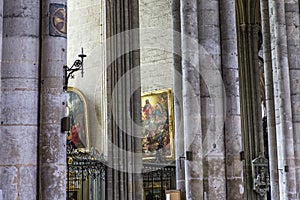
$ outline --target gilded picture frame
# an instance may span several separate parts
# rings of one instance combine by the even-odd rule
[[[174,145],[173,110],[173,98],[171,89],[164,89],[151,92],[143,93],[141,98],[142,110],[142,153],[143,151],[142,157],[144,161],[149,160],[174,160]]]
[[[67,144],[72,146],[73,148],[81,150],[89,151],[90,146],[89,145],[89,135],[88,112],[88,108],[85,96],[84,95],[79,89],[72,87],[68,87],[67,92],[67,115],[69,116],[70,120],[70,129],[67,135]]]

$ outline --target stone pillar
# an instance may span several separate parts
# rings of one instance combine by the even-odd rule
[[[139,24],[138,11],[138,0],[113,0],[107,2],[107,63],[108,67],[107,74],[107,88],[108,103],[107,107],[108,113],[108,163],[106,200],[121,200],[142,199],[142,189],[143,185],[141,175],[142,170],[141,143],[140,131],[141,110],[140,112],[141,105],[139,55],[139,30],[137,29]]]
[[[275,121],[274,93],[273,86],[272,66],[271,57],[270,31],[269,10],[268,0],[260,0],[261,10],[262,27],[263,45],[263,49],[264,69],[264,73],[266,100],[266,111],[267,121],[268,143],[268,150],[270,178],[270,191],[271,199],[279,199],[279,193],[278,170],[278,165],[277,161],[278,157],[276,147],[277,147]]]
[[[66,65],[66,50],[67,46],[66,31],[66,15],[66,0],[58,0],[54,1],[50,0],[41,1],[41,14],[42,19],[41,23],[42,27],[41,38],[41,66],[40,95],[40,111],[39,115],[40,119],[39,139],[39,199],[48,200],[58,199],[62,200],[66,199],[66,135],[61,132],[61,119],[65,114],[66,99],[63,93],[63,66]]]
[[[186,191],[186,199],[190,200],[195,199],[203,199],[203,163],[202,140],[201,113],[200,88],[199,50],[198,41],[198,19],[197,14],[198,10],[196,0],[185,1],[187,0],[181,0],[181,28],[182,36],[181,40],[182,44],[182,89],[184,125],[184,152],[192,155],[189,159],[186,153],[185,169]]]
[[[261,143],[263,141],[262,137],[262,124],[260,96],[259,77],[260,71],[258,65],[258,46],[254,43],[258,43],[257,39],[258,37],[258,26],[246,23],[240,24],[239,31],[239,51],[240,57],[239,64],[239,68],[241,108],[241,121],[243,137],[244,162],[245,194],[248,198],[252,199],[256,199],[261,198],[253,191],[252,164],[252,160],[259,156],[260,154],[264,152]]]
[[[2,48],[3,32],[3,1],[1,1],[0,4],[0,44]],[[2,92],[0,92],[0,117],[1,115],[2,111],[1,107],[2,109],[2,99],[1,101]],[[2,62],[0,62],[0,79],[1,77],[1,70],[2,72],[1,68]],[[0,57],[2,60],[2,49],[1,47],[0,53]],[[0,81],[0,90],[1,88],[1,82],[3,81]],[[1,129],[1,125],[0,123],[0,127]],[[1,117],[0,119],[1,121]]]
[[[15,200],[36,199],[37,193],[37,143],[38,121],[38,82],[39,72],[38,68],[39,64],[39,43],[40,1],[34,0],[23,1],[19,0],[13,1],[5,0],[0,3],[1,18],[0,21],[2,55],[1,66],[1,113],[0,138],[1,142],[0,149],[0,191],[2,189],[3,199]]]
[[[180,0],[172,0],[172,28],[173,32],[172,36],[173,44],[173,52],[174,52],[173,56],[174,78],[174,121],[177,123],[174,123],[175,139],[176,143],[175,148],[176,170],[176,189],[180,190],[182,196],[185,196],[185,168],[184,161],[185,157],[184,148],[184,136],[183,127],[182,98],[182,68],[181,61],[182,63],[181,56],[181,41],[180,11]]]
[[[232,0],[231,1],[224,0],[220,1],[221,10],[220,11],[221,38],[222,66],[224,85],[226,89],[226,104],[225,135],[226,172],[227,194],[227,199],[243,199],[244,191],[243,174],[243,164],[240,158],[240,153],[243,149],[242,144],[242,138],[240,122],[241,122],[240,103],[239,87],[238,58],[236,23],[236,16],[235,5],[236,1]]]
[[[300,19],[299,8],[300,4],[299,0],[294,1],[285,1],[285,15],[286,21],[287,41],[287,45],[289,65],[289,69],[291,97],[292,118],[293,130],[293,137],[286,143],[289,144],[293,141],[294,144],[293,149],[288,147],[288,152],[294,151],[294,158],[292,158],[289,152],[287,157],[291,157],[291,159],[288,164],[290,169],[291,174],[289,174],[290,185],[289,186],[289,190],[292,194],[291,198],[297,199],[297,194],[300,199],[300,130],[300,69],[300,65],[299,56],[295,56],[300,53],[299,17]]]
[[[204,177],[204,191],[208,199],[226,199],[225,158],[224,135],[224,106],[224,97],[225,93],[221,73],[221,53],[220,32],[219,1],[215,0],[200,0],[198,3],[198,25],[200,50],[202,50],[200,60],[201,84],[201,98],[202,132],[203,130],[202,138],[204,165],[203,169]]]
[[[287,44],[287,39],[285,9],[285,5],[284,1],[273,0],[269,0],[270,25],[271,39],[272,59],[274,87],[275,116],[276,122],[278,158],[279,182],[280,199],[290,199],[289,193],[295,193],[293,186],[295,183],[294,152],[293,132],[290,89],[289,66]],[[292,185],[291,191],[289,188],[289,184]],[[286,169],[289,165],[289,171]]]
[[[243,153],[244,175],[245,197],[252,199],[262,199],[253,189],[253,185],[252,160],[261,155],[265,156],[264,140],[262,128],[262,116],[261,101],[264,88],[260,88],[260,79],[261,73],[259,55],[259,50],[261,45],[260,28],[259,24],[260,22],[260,8],[255,1],[248,2],[242,1],[237,1],[237,15],[238,48],[239,62],[239,75],[241,119],[241,127],[243,143]]]

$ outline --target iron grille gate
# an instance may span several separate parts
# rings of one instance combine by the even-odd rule
[[[99,193],[99,189],[104,191],[104,187],[106,172],[106,166],[104,160],[101,156],[96,155],[93,151],[91,153],[85,152],[80,151],[72,149],[72,150],[67,151],[67,200],[76,200],[80,199],[81,200],[93,198],[91,199],[103,199],[103,195]]]
[[[144,199],[147,200],[165,200],[166,198],[165,191],[167,190],[171,190],[176,189],[176,174],[175,165],[161,165],[156,163],[152,164],[148,163],[143,165],[143,177]]]

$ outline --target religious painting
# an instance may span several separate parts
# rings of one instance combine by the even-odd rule
[[[146,160],[174,160],[174,145],[173,122],[173,101],[172,94],[170,89],[165,89],[148,93],[144,93],[141,98],[142,104],[142,141],[143,159]]]
[[[88,125],[87,104],[85,98],[82,92],[77,89],[72,87],[68,87],[67,94],[67,112],[70,119],[70,129],[67,135],[67,146],[76,149],[89,149],[89,138]]]

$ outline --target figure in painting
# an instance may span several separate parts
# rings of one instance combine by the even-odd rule
[[[69,112],[71,127],[68,133],[67,138],[67,144],[69,148],[73,149],[82,148],[86,148],[87,146],[86,120],[85,115],[86,113],[84,101],[80,95],[73,91],[68,91],[68,95],[67,108]]]
[[[84,148],[83,142],[82,141],[79,135],[80,126],[79,128],[78,124],[74,123],[73,122],[71,129],[71,130],[68,137],[67,138],[67,142],[68,144],[73,146],[73,148]]]
[[[148,98],[147,100],[146,98],[145,103],[145,104],[142,109],[144,118],[143,117],[144,122],[145,120],[149,120],[151,115],[152,115],[153,111],[153,108]]]

